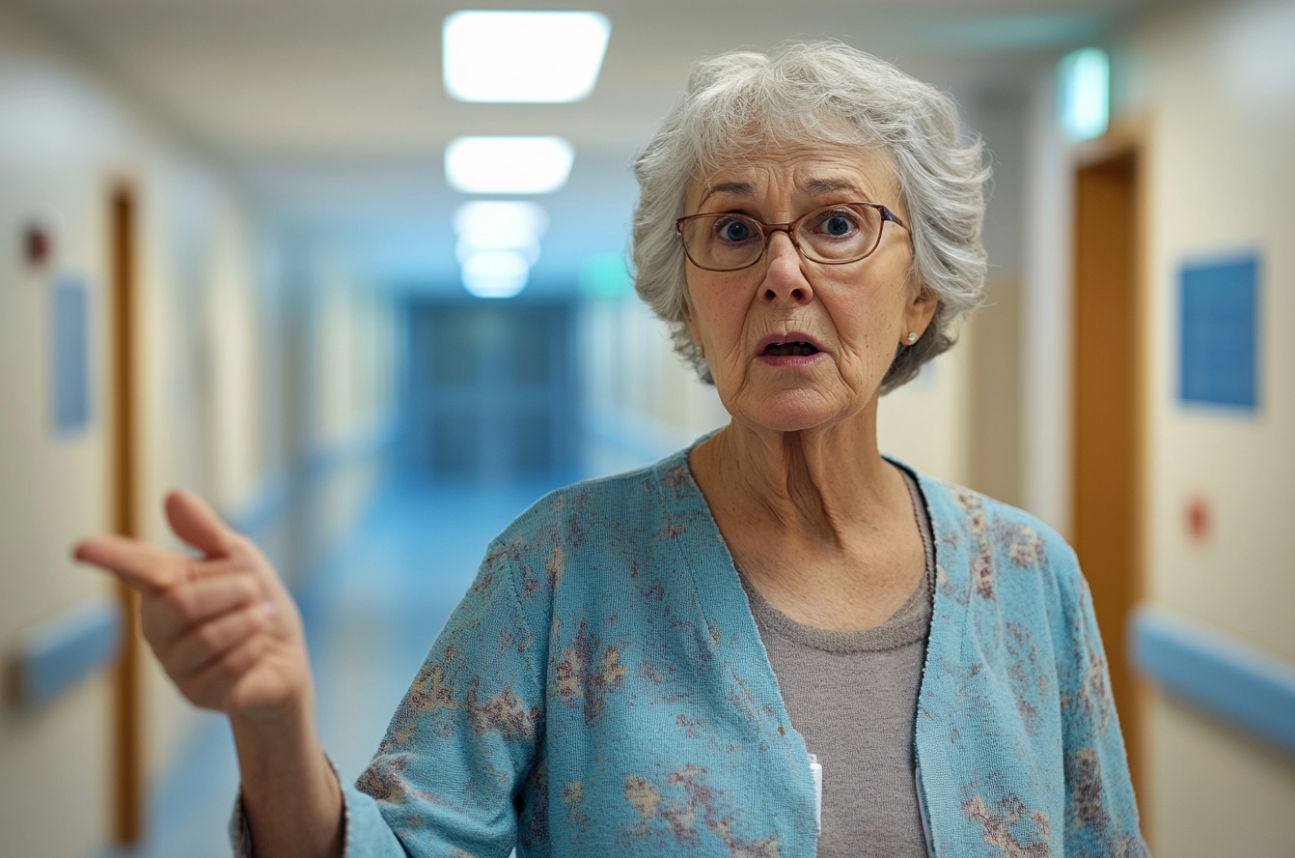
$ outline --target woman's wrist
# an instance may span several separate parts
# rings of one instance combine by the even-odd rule
[[[253,717],[230,715],[240,768],[243,808],[251,833],[255,854],[312,858],[341,855],[343,798],[340,783],[323,750],[314,719],[313,702],[308,698],[267,718],[262,712]]]
[[[245,796],[254,801],[280,788],[283,781],[306,777],[308,783],[317,780],[321,772],[332,774],[325,757],[315,722],[312,695],[272,714],[262,711],[250,717],[244,714],[230,714],[230,721],[238,758]]]
[[[272,752],[287,744],[301,741],[316,733],[313,689],[307,687],[299,694],[275,707],[258,707],[252,710],[227,712],[236,744],[246,743],[251,747],[261,747]]]

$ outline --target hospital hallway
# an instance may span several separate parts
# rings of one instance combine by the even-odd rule
[[[1115,710],[1134,797],[1122,802],[1156,858],[1292,858],[1295,817],[1295,157],[1295,0],[592,0],[569,9],[528,2],[462,7],[450,0],[0,0],[0,858],[214,858],[231,854],[226,828],[239,784],[227,719],[189,704],[148,648],[131,587],[75,559],[72,547],[108,533],[185,551],[162,507],[171,489],[189,490],[260,548],[301,606],[317,680],[321,738],[344,780],[359,776],[438,631],[470,583],[491,539],[547,490],[655,463],[730,423],[711,368],[741,420],[774,399],[732,391],[757,358],[835,367],[850,408],[897,366],[916,374],[876,400],[876,447],[950,489],[963,510],[992,498],[1074,550],[1100,637],[1085,674]],[[821,159],[855,178],[754,184],[723,178],[760,147],[700,160],[685,143],[654,167],[649,144],[705,59],[758,50],[733,68],[796,57],[853,57],[859,77],[819,70],[811,125],[827,130],[829,103],[855,142]],[[998,781],[941,805],[944,825],[991,856],[1037,854],[1075,834],[1073,822],[1014,809]],[[760,317],[770,270],[811,284],[803,316]],[[892,343],[866,340],[885,328],[885,284],[913,284],[924,278]],[[813,213],[858,228],[842,245],[817,234]],[[1048,778],[1071,786],[1080,757],[1056,751]],[[975,627],[1006,652],[1014,626],[1002,618]],[[755,203],[693,201],[701,180]],[[708,108],[715,134],[744,111]],[[764,235],[727,249],[728,224]],[[909,309],[941,307],[936,334]],[[1003,549],[1024,569],[1036,542]],[[967,672],[1016,682],[1009,669]]]

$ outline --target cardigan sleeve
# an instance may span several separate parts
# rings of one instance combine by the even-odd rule
[[[495,541],[464,598],[451,615],[395,713],[375,756],[354,785],[342,783],[345,823],[345,858],[447,858],[464,855],[505,858],[516,842],[522,787],[533,766],[543,726],[545,645],[537,645],[530,629],[535,617],[523,611],[515,575],[518,551]],[[230,827],[236,856],[250,858],[251,846],[239,805]]]
[[[1108,667],[1093,608],[1090,590],[1078,567],[1073,551],[1066,545],[1064,571],[1059,577],[1068,628],[1063,649],[1059,654],[1066,806],[1065,849],[1066,856],[1124,856],[1135,858],[1148,854],[1141,833],[1123,739],[1111,693]]]
[[[446,624],[393,717],[376,755],[353,788],[345,788],[348,821],[346,858],[383,858],[408,855],[414,858],[468,854],[482,858],[509,855],[517,835],[517,813],[523,784],[533,766],[543,727],[545,654],[544,640],[537,641],[521,603],[515,571],[519,558],[518,549],[497,540],[490,548],[471,587]]]

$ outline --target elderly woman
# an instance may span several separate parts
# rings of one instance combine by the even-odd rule
[[[190,700],[230,714],[243,778],[236,842],[257,856],[535,856],[1133,856],[1145,853],[1088,589],[1065,542],[1028,515],[881,457],[875,429],[879,399],[952,344],[951,326],[980,300],[985,262],[979,237],[986,175],[979,145],[961,143],[956,109],[948,98],[876,59],[838,44],[788,45],[770,57],[738,52],[698,64],[685,93],[635,166],[642,190],[633,230],[638,292],[672,328],[676,348],[719,393],[732,422],[687,450],[645,470],[573,486],[542,499],[491,544],[475,582],[439,637],[357,786],[339,785],[315,733],[310,675],[297,611],[262,557],[190,496],[167,500],[176,533],[207,555],[200,561],[109,538],[83,543],[78,556],[115,570],[142,590],[147,639]]]

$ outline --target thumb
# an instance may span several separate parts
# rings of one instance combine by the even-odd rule
[[[175,490],[168,494],[164,503],[166,515],[173,531],[185,542],[200,551],[209,558],[224,557],[232,552],[231,537],[233,533],[208,504],[193,494],[182,490]]]

